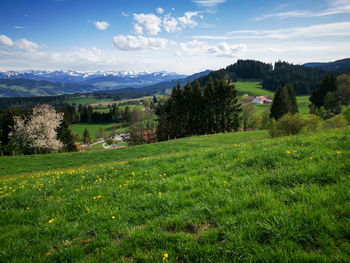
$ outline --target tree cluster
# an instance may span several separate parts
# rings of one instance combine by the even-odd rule
[[[318,88],[319,84],[326,73],[324,70],[316,68],[310,68],[298,65],[295,65],[280,61],[275,63],[274,68],[267,77],[263,79],[262,85],[264,89],[275,91],[280,87],[288,84],[289,83],[293,85],[296,94],[299,95],[310,94],[310,92]]]
[[[296,99],[296,97],[293,86],[290,84],[288,84],[284,87],[280,87],[276,90],[272,104],[270,110],[270,117],[276,119],[274,120],[279,120],[282,116],[288,113],[293,114],[297,113],[298,111],[298,107]]]
[[[221,132],[235,131],[239,128],[241,107],[238,102],[237,91],[233,84],[223,78],[213,81],[210,77],[203,91],[202,90],[198,81],[192,85],[188,82],[182,89],[179,84],[175,86],[169,99],[159,102],[155,112],[158,117],[158,140],[165,140],[171,138],[178,138],[193,135],[205,134]]]
[[[341,113],[343,106],[346,106],[350,104],[350,74],[346,74],[336,77],[332,75],[327,74],[324,78],[320,85],[318,89],[312,92],[309,99],[312,104],[310,108],[310,113],[319,115],[321,118],[326,119],[330,118],[337,114]]]

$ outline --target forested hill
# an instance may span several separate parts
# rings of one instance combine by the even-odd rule
[[[318,88],[321,81],[327,73],[325,69],[305,67],[300,65],[295,65],[285,62],[276,62],[274,65],[253,60],[238,60],[237,63],[230,65],[223,69],[212,71],[209,75],[198,78],[198,80],[203,87],[211,76],[213,79],[222,77],[235,81],[238,79],[258,79],[262,81],[263,88],[268,90],[275,91],[280,86],[285,86],[288,82],[292,84],[297,95],[305,95]]]
[[[347,59],[343,59],[332,62],[326,63],[317,63],[319,62],[313,63],[307,63],[302,66],[309,67],[310,67],[322,69],[335,72],[335,73],[340,74],[349,73],[350,71],[350,58],[345,58]]]

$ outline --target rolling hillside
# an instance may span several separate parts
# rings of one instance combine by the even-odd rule
[[[0,187],[0,254],[3,261],[62,262],[68,261],[83,262],[131,262],[226,262],[233,261],[248,262],[287,261],[292,259],[298,262],[323,262],[327,261],[346,262],[350,259],[349,252],[350,220],[349,185],[350,131],[348,127],[343,129],[269,140],[265,131],[232,133],[203,136],[95,153],[75,153],[55,155],[0,157],[1,176]]]

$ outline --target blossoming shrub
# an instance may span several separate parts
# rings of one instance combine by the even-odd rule
[[[300,133],[303,128],[305,127],[306,123],[304,119],[302,118],[300,114],[289,114],[289,113],[285,115],[280,119],[273,124],[271,129],[269,130],[269,134],[273,137],[278,137],[283,136],[294,135]]]

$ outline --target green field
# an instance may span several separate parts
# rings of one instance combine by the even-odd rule
[[[262,90],[262,86],[261,82],[244,82],[240,81],[235,83],[234,84],[238,91],[240,95],[244,95],[246,93],[250,96],[261,96],[266,95],[272,97],[274,96],[274,92],[263,89]]]
[[[102,123],[98,124],[84,123],[80,123],[78,124],[74,124],[70,125],[70,129],[75,133],[76,133],[82,138],[85,128],[87,128],[89,132],[91,139],[96,139],[96,134],[100,127],[105,131],[107,135],[109,135],[113,129],[114,128],[115,128],[117,133],[122,133],[127,132],[128,128],[129,125],[125,123],[111,124]]]
[[[260,82],[236,82],[235,85],[240,95],[244,95],[246,93],[250,96],[260,96],[267,95],[273,98],[275,93],[264,89],[262,89],[262,86]],[[297,100],[299,111],[301,114],[305,115],[309,114],[309,104],[310,106],[309,96],[296,96]],[[270,105],[266,104],[264,105],[254,105],[256,110],[256,113],[259,113],[266,109],[270,109]]]
[[[341,129],[269,140],[266,131],[231,133],[204,136],[101,152],[61,154],[33,156],[0,157],[1,175],[7,175],[25,171],[33,173],[2,177],[0,184],[0,252],[1,262],[233,262],[349,262],[350,258],[350,162],[350,127]],[[78,167],[85,164],[93,166]]]
[[[106,98],[102,99],[80,97],[76,97],[78,98],[73,98],[64,100],[64,103],[71,104],[71,105],[73,104],[77,105],[82,104],[82,105],[86,104],[99,103],[104,103],[108,102],[109,103],[113,103],[113,100],[111,99]]]

